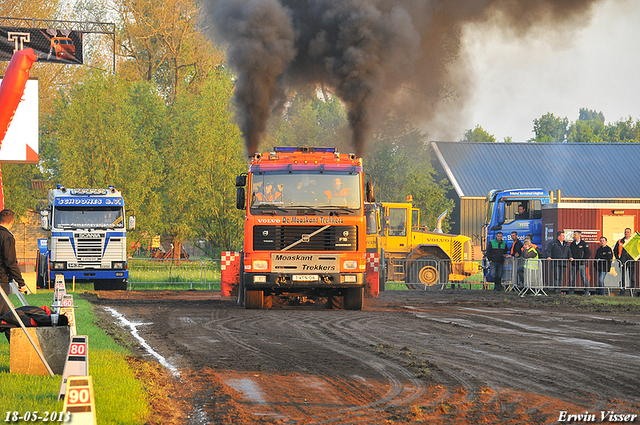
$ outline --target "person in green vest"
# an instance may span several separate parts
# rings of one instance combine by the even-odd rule
[[[502,239],[503,235],[501,231],[496,233],[496,238],[487,244],[486,256],[490,263],[491,276],[493,277],[494,286],[494,290],[499,291],[503,291],[502,279],[504,263],[505,259],[508,254],[507,243]]]

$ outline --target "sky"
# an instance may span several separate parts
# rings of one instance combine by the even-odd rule
[[[563,28],[557,31],[538,30],[521,39],[494,27],[492,23],[468,26],[464,30],[461,60],[466,62],[465,72],[470,72],[472,84],[464,105],[458,105],[457,117],[444,128],[430,128],[431,140],[460,140],[465,130],[471,129],[478,125],[495,136],[497,141],[503,141],[505,137],[512,137],[515,142],[525,141],[534,137],[532,121],[551,111],[556,117],[567,117],[571,123],[577,120],[580,107],[603,112],[607,124],[630,116],[635,120],[640,119],[640,4],[635,0],[605,0],[596,4],[591,13],[591,20],[575,28]]]

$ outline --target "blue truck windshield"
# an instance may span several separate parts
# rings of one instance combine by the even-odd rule
[[[95,207],[91,208],[83,207],[63,207],[59,206],[54,209],[53,219],[55,228],[124,228],[124,220],[122,207],[104,208],[106,207]]]
[[[362,185],[359,174],[337,173],[282,173],[254,174],[252,179],[251,196],[251,208],[267,208],[275,206],[285,208],[305,208],[326,209],[339,208],[356,210],[361,208],[362,200],[361,191]]]

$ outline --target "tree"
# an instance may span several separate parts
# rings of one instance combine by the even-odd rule
[[[567,137],[568,118],[557,118],[551,113],[547,113],[539,119],[534,119],[534,128],[535,138],[529,141],[542,142],[553,142],[564,143]]]
[[[300,92],[295,93],[285,107],[282,113],[271,118],[266,136],[260,144],[260,150],[270,150],[274,146],[301,146],[334,147],[341,148],[346,147],[343,142],[347,124],[345,108],[339,99],[327,95],[323,96],[324,100],[320,99],[315,91],[307,94]]]
[[[446,209],[452,210],[454,202],[446,198],[448,187],[446,181],[436,182],[434,178],[435,172],[431,164],[431,151],[426,142],[427,135],[421,132],[403,119],[390,115],[385,119],[369,144],[369,149],[364,161],[367,172],[371,175],[376,184],[376,197],[377,201],[398,202],[405,202],[408,195],[413,196],[413,202],[421,211],[422,224],[433,226],[438,215]],[[450,228],[450,221],[448,216],[442,226],[445,231]]]
[[[180,92],[187,88],[196,92],[206,79],[209,72],[222,61],[222,53],[213,46],[201,31],[196,30],[200,10],[193,0],[169,0],[159,3],[152,0],[116,0],[114,6],[119,17],[119,26],[123,60],[119,74],[129,79],[141,79],[153,83],[168,103],[173,103]]]
[[[464,132],[463,138],[459,141],[464,142],[496,142],[495,136],[491,134],[486,131],[478,124],[473,130],[468,130]]]
[[[59,97],[54,114],[45,122],[46,132],[42,144],[43,163],[53,179],[68,187],[105,187],[111,183],[122,192],[128,207],[136,211],[139,233],[147,231],[156,232],[162,228],[160,201],[165,196],[161,185],[164,179],[163,162],[159,152],[164,144],[163,130],[167,124],[166,110],[161,99],[148,83],[128,83],[100,72],[95,72],[83,84],[79,84],[66,96]]]
[[[175,236],[174,250],[185,239],[191,237],[204,238],[214,246],[229,249],[238,249],[242,242],[243,215],[235,209],[236,190],[234,182],[235,176],[248,170],[238,126],[232,123],[229,106],[233,85],[231,76],[221,68],[212,72],[198,95],[183,93],[176,99],[170,141],[164,151],[167,166],[166,193],[164,200],[164,221],[169,224],[167,231]]]
[[[627,119],[621,119],[614,123],[609,124],[605,127],[606,139],[611,142],[640,142],[640,119],[634,121],[630,115]]]
[[[569,126],[567,137],[568,142],[580,143],[599,142],[607,141],[607,135],[605,131],[605,118],[602,112],[598,112],[584,108],[581,108],[579,112],[579,117],[577,121]]]

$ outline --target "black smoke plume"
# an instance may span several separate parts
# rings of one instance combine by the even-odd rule
[[[524,34],[533,26],[556,26],[579,25],[597,0],[211,0],[207,5],[217,37],[228,43],[227,58],[238,77],[234,99],[238,109],[238,120],[249,154],[255,153],[273,109],[284,103],[285,89],[320,84],[330,87],[347,106],[349,123],[352,131],[352,142],[357,154],[362,155],[367,138],[380,113],[399,107],[407,116],[428,119],[437,111],[439,102],[449,96],[466,96],[450,89],[451,70],[460,52],[460,39],[464,25],[497,17],[502,24],[518,35]]]

